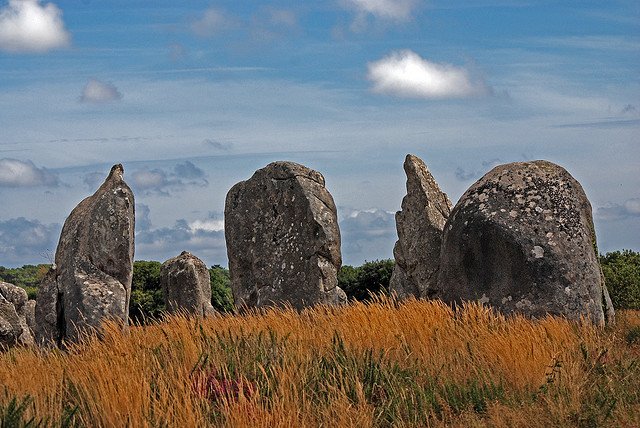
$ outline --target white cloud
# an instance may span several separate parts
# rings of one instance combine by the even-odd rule
[[[70,42],[70,35],[66,29],[62,20],[62,11],[52,3],[41,5],[39,0],[9,0],[9,4],[0,11],[0,49],[11,52],[44,52],[54,49],[68,46]]]
[[[415,0],[344,0],[343,3],[348,7],[356,10],[362,14],[370,14],[380,18],[398,21],[405,21],[411,18],[411,14],[418,2]]]
[[[136,258],[147,260],[165,260],[178,254],[183,250],[189,251],[196,255],[208,264],[226,264],[226,247],[223,230],[210,230],[194,227],[185,220],[181,219],[175,222],[174,226],[155,229],[139,230],[136,234]]]
[[[204,220],[196,220],[188,224],[190,228],[193,232],[200,230],[210,232],[217,231],[224,231],[224,220],[216,219],[206,219]]]
[[[95,103],[97,104],[115,101],[122,99],[122,95],[119,91],[113,84],[106,82],[102,82],[95,79],[90,79],[84,87],[80,100],[81,102],[90,103]]]
[[[52,254],[55,250],[57,241],[60,231],[60,225],[55,223],[49,224],[44,224],[37,220],[27,219],[22,217],[5,220],[0,220],[0,259],[5,266],[16,266],[25,264],[46,263],[51,263]]]
[[[481,95],[490,92],[487,86],[482,80],[473,80],[470,74],[466,69],[447,64],[441,64],[428,61],[422,58],[411,50],[395,51],[388,56],[377,61],[368,64],[368,79],[373,82],[373,91],[394,96],[409,98],[441,99],[446,98],[458,98]]]
[[[191,29],[196,35],[203,37],[209,37],[214,35],[219,32],[228,28],[232,20],[221,10],[214,8],[206,9],[203,14],[199,19],[192,22]]]
[[[629,198],[621,204],[617,204],[609,203],[597,209],[596,214],[597,219],[605,221],[612,221],[625,219],[631,217],[640,217],[640,198]]]
[[[142,190],[157,189],[161,189],[169,184],[169,179],[168,181],[167,175],[164,171],[157,169],[152,170],[140,170],[133,173],[132,176],[133,186],[137,188]]]
[[[38,168],[30,161],[21,161],[16,159],[4,158],[0,160],[0,187],[30,187],[43,186],[54,187],[59,185],[59,180],[57,175],[44,168]]]
[[[379,209],[355,210],[339,206],[338,211],[340,217],[339,222],[341,234],[343,264],[360,265],[366,260],[393,258],[393,246],[397,238],[395,220],[395,213]]]
[[[134,171],[131,175],[131,183],[135,192],[139,191],[146,195],[155,194],[169,196],[173,190],[183,189],[188,186],[192,186],[205,187],[209,185],[205,172],[188,160],[175,165],[172,172],[157,168],[151,169],[145,168]]]

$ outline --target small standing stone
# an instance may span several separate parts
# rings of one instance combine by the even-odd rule
[[[201,260],[187,251],[183,251],[179,256],[168,260],[162,265],[160,280],[164,295],[166,308],[168,313],[176,313],[183,311],[191,315],[202,317],[212,316],[216,312],[211,303],[211,289],[209,271]]]

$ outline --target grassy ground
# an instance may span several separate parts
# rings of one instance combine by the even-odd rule
[[[200,321],[177,316],[147,327],[132,328],[125,335],[111,324],[102,339],[91,338],[66,352],[16,349],[0,356],[0,417],[4,426],[22,425],[107,427],[170,426],[290,427],[295,426],[493,426],[501,427],[580,426],[640,427],[640,312],[620,312],[616,326],[603,330],[551,317],[534,322],[520,317],[506,319],[480,306],[470,305],[456,312],[437,302],[381,300],[369,305],[359,304],[337,309],[317,308],[302,312],[274,310],[242,316],[228,316]]]

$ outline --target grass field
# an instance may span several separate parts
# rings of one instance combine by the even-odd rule
[[[441,303],[410,300],[402,303],[384,299],[368,304],[356,304],[342,308],[321,307],[298,313],[291,310],[273,310],[241,316],[226,316],[202,321],[176,316],[146,327],[136,327],[123,334],[115,325],[108,325],[102,339],[91,338],[65,352],[15,349],[0,355],[0,414],[3,426],[42,426],[131,427],[252,426],[258,427],[339,426],[494,426],[498,427],[585,426],[640,427],[640,312],[619,312],[617,324],[604,330],[552,317],[534,321],[515,316],[507,319],[481,306],[470,305],[455,312]]]

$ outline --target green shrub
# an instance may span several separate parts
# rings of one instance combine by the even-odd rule
[[[232,312],[234,308],[232,292],[230,286],[230,278],[229,271],[219,265],[214,265],[209,270],[211,285],[211,292],[212,296],[211,301],[213,307],[220,312]]]
[[[131,296],[129,308],[129,315],[132,320],[137,323],[144,323],[146,319],[157,319],[165,308],[163,295],[160,284],[160,273],[161,263],[156,261],[135,261],[133,267],[133,275]]]
[[[610,252],[600,258],[605,281],[613,304],[616,309],[640,309],[640,253],[629,250],[618,251]]]
[[[389,285],[394,265],[394,260],[387,259],[368,262],[359,267],[355,267],[347,265],[342,267],[338,273],[338,284],[345,292],[349,300],[364,301],[369,300],[372,294],[388,294]]]

